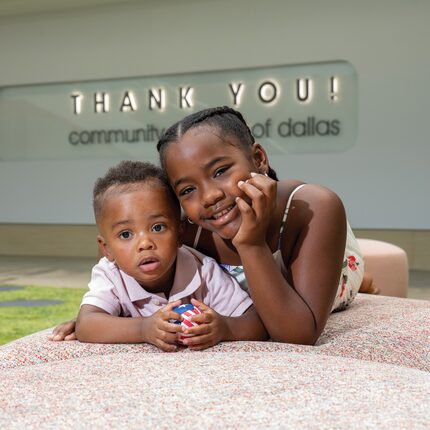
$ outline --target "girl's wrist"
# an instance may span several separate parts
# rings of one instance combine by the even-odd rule
[[[265,242],[261,244],[241,244],[235,245],[236,249],[240,256],[242,261],[245,256],[249,256],[256,255],[257,257],[262,253],[269,252],[267,253],[272,254],[271,250],[266,242]]]

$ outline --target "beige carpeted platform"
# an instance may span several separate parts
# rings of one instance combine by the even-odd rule
[[[430,421],[430,302],[386,297],[359,295],[350,309],[332,315],[317,345],[313,347],[266,342],[242,342],[224,343],[203,352],[184,351],[169,354],[161,352],[151,345],[99,345],[70,342],[53,343],[46,339],[47,330],[0,347],[0,428],[163,428],[189,427],[208,428],[286,428],[299,429],[427,428]]]

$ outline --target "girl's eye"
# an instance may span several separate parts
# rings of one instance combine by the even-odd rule
[[[152,231],[153,231],[157,233],[161,232],[165,230],[166,230],[166,226],[163,224],[157,224],[152,227]]]
[[[214,177],[217,177],[223,174],[228,168],[227,167],[223,167],[218,169],[215,171]]]
[[[193,190],[193,188],[191,187],[187,187],[183,189],[179,192],[179,196],[183,196],[188,194],[192,192]]]
[[[132,233],[129,231],[124,231],[120,233],[119,236],[122,239],[128,240],[129,239],[132,237]]]

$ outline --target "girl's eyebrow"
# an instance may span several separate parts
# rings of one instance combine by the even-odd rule
[[[212,168],[214,165],[221,161],[223,161],[229,158],[228,156],[219,156],[212,159],[201,167],[205,170]],[[183,182],[185,182],[189,181],[188,176],[184,176],[176,180],[173,184],[173,188],[175,188]]]

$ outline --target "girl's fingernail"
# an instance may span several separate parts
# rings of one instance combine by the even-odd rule
[[[251,171],[250,176],[253,177],[257,176],[257,173],[253,172],[252,173]]]
[[[242,180],[238,182],[238,185],[239,187],[243,185],[244,184],[244,180],[243,182]]]

